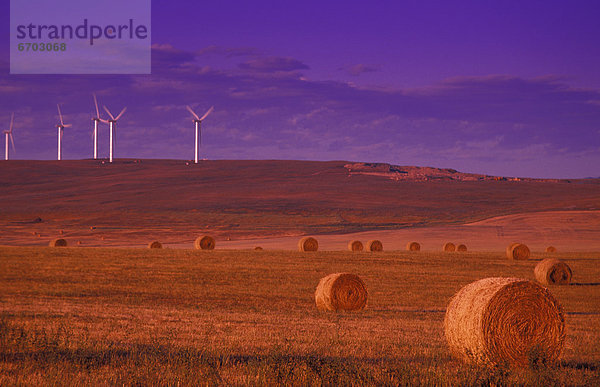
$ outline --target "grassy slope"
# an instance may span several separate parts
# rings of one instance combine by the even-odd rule
[[[569,262],[574,272],[574,285],[550,288],[565,310],[569,335],[559,369],[515,370],[493,370],[463,365],[447,353],[442,327],[445,308],[450,297],[464,285],[486,276],[516,276],[532,279],[536,261],[509,262],[500,254],[461,254],[386,252],[377,254],[337,252],[300,253],[289,251],[215,251],[67,248],[4,248],[0,248],[0,384],[75,384],[196,383],[245,384],[290,383],[306,385],[333,384],[442,384],[465,385],[518,383],[599,385],[600,301],[598,253],[558,254]],[[313,293],[320,277],[339,270],[357,273],[365,280],[369,290],[368,309],[359,313],[320,313],[314,307]]]
[[[113,165],[102,165],[91,160],[57,162],[43,161],[13,161],[0,167],[2,215],[0,226],[1,233],[22,233],[22,244],[40,244],[32,232],[40,232],[46,240],[63,228],[72,238],[90,237],[120,240],[146,240],[150,234],[172,243],[192,241],[198,233],[209,232],[218,237],[262,236],[292,234],[346,233],[358,231],[460,223],[501,215],[535,211],[600,208],[600,182],[596,180],[566,182],[496,181],[461,182],[448,180],[420,182],[394,181],[383,177],[360,175],[349,176],[343,162],[279,161],[206,161],[198,165],[187,166],[181,161],[144,160],[140,164],[122,160]],[[24,223],[40,216],[45,222],[37,224]],[[97,226],[92,233],[89,226]]]

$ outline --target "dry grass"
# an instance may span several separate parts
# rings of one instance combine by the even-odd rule
[[[450,355],[444,336],[443,319],[449,299],[466,284],[490,276],[512,276],[532,279],[535,261],[509,261],[501,254],[466,252],[455,260],[442,253],[383,252],[379,254],[352,254],[343,251],[308,254],[291,251],[203,251],[166,249],[24,248],[0,248],[0,385],[133,385],[217,384],[224,385],[290,384],[301,385],[499,385],[600,385],[600,350],[600,282],[600,254],[552,254],[559,258],[566,258],[577,275],[574,284],[550,289],[563,307],[567,329],[565,348],[558,367],[517,370],[466,365]],[[335,272],[357,273],[369,287],[369,307],[360,313],[319,313],[313,295],[320,278]]]
[[[162,243],[158,241],[153,241],[148,244],[148,248],[153,249],[161,249],[162,247]]]
[[[534,274],[537,281],[544,285],[568,285],[571,281],[572,275],[572,271],[568,264],[555,258],[547,258],[535,265]]]
[[[298,245],[298,250],[302,252],[313,251],[313,252],[318,250],[318,242],[315,238],[311,237],[304,237],[299,240]]]
[[[517,278],[491,277],[476,281],[464,287],[453,297],[448,306],[444,324],[446,337],[451,350],[458,356],[468,361],[494,366],[505,365],[511,367],[525,367],[543,365],[555,365],[562,350],[565,338],[565,323],[561,307],[548,290],[531,281]]]
[[[194,245],[195,249],[204,250],[212,250],[216,247],[216,242],[214,238],[210,236],[206,235],[198,237],[194,242]]]
[[[447,252],[453,252],[457,249],[456,248],[455,244],[451,242],[448,242],[444,244],[442,248],[442,251]]]
[[[420,251],[421,246],[420,245],[418,242],[408,242],[406,248],[407,251]]]
[[[506,254],[509,259],[514,260],[527,260],[530,256],[530,250],[527,245],[520,243],[516,242],[506,247]]]
[[[381,241],[377,240],[369,240],[367,243],[367,251],[374,252],[379,252],[383,251],[383,245]]]
[[[367,303],[368,293],[366,286],[360,277],[354,274],[348,273],[334,273],[322,278],[319,282],[315,292],[315,302],[318,309],[332,311],[355,311],[364,309]]]
[[[57,238],[50,241],[49,244],[50,247],[65,247],[68,245],[66,240],[62,238]]]
[[[358,240],[353,240],[348,243],[348,249],[349,251],[358,252],[363,251],[364,247],[362,242]]]

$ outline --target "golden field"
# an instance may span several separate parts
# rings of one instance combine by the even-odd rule
[[[28,384],[93,385],[132,385],[136,384],[265,385],[285,384],[306,385],[485,385],[514,384],[537,385],[600,385],[600,253],[557,253],[552,255],[567,261],[573,271],[573,283],[568,286],[549,287],[564,309],[568,335],[559,368],[536,367],[524,370],[480,367],[466,364],[450,356],[443,333],[444,312],[451,296],[464,286],[480,278],[495,276],[534,278],[533,269],[538,261],[551,255],[533,250],[532,259],[525,261],[508,261],[503,251],[458,253],[389,251],[378,253],[354,253],[340,250],[309,253],[278,250],[216,250],[212,251],[97,248],[0,247],[0,385]],[[366,311],[349,313],[318,312],[314,304],[314,291],[320,278],[334,272],[352,272],[362,277],[370,293]]]

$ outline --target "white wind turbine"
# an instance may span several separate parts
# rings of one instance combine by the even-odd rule
[[[101,118],[100,116],[97,99],[95,92],[93,95],[95,106],[96,112],[96,116],[92,118],[93,123],[94,121],[93,138],[93,158],[96,159],[98,158],[98,123],[101,122],[106,123],[110,123],[108,121]]]
[[[188,111],[192,114],[194,118],[193,122],[195,123],[195,163],[198,163],[199,153],[199,142],[201,146],[202,141],[201,136],[201,124],[204,119],[214,110],[214,105],[200,118],[192,109],[188,104],[186,107]]]
[[[108,120],[110,132],[110,139],[109,162],[112,163],[113,161],[113,156],[115,139],[116,131],[116,124],[118,120],[125,112],[127,108],[127,107],[123,108],[123,110],[115,117],[114,117],[106,106],[103,106],[104,110],[108,113],[108,115],[112,118]]]
[[[73,125],[69,124],[64,124],[63,118],[61,112],[60,107],[57,103],[58,112],[60,121],[60,124],[55,125],[58,129],[58,160],[60,161],[62,158],[62,139],[65,126],[66,127],[70,127]]]
[[[17,151],[15,149],[13,136],[12,134],[14,118],[14,112],[13,114],[12,112],[10,125],[8,130],[2,131],[5,135],[5,160],[9,160],[9,138],[12,145],[13,151]]]

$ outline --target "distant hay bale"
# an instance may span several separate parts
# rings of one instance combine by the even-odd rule
[[[461,252],[466,252],[467,250],[467,246],[464,244],[459,244],[456,249],[456,251]]]
[[[257,251],[261,251],[264,249],[260,246],[257,246],[253,248],[255,249],[253,250]]]
[[[310,251],[317,251],[318,249],[318,242],[315,238],[311,237],[304,237],[299,240],[298,245],[299,251],[305,252]]]
[[[375,252],[379,252],[383,251],[383,245],[381,241],[377,240],[369,240],[367,243],[367,251]]]
[[[348,243],[348,250],[354,252],[363,251],[364,247],[362,242],[358,240],[353,240]]]
[[[481,364],[504,366],[516,366],[523,367],[542,364],[552,365],[556,363],[561,353],[565,339],[565,322],[560,306],[547,289],[531,281],[515,278],[486,278],[467,285],[454,295],[447,308],[444,323],[445,335],[451,352],[465,360]]]
[[[153,249],[162,249],[162,243],[158,241],[153,241],[148,244],[148,248]]]
[[[49,244],[50,247],[65,247],[67,246],[67,242],[66,240],[61,238],[57,238],[50,241]]]
[[[547,252],[545,253],[553,253],[557,252],[557,249],[553,246],[548,246],[545,251]]]
[[[547,258],[537,264],[534,270],[534,274],[537,281],[544,285],[559,285],[568,284],[571,282],[572,272],[570,268],[566,263],[554,258]]]
[[[421,246],[420,245],[418,242],[409,242],[406,247],[407,250],[410,251],[420,251]]]
[[[368,293],[365,284],[357,275],[346,273],[335,273],[322,278],[319,283],[315,292],[315,297],[316,305],[319,310],[323,310],[336,311],[341,310],[348,311],[361,310],[365,308],[367,301]]]
[[[215,247],[216,243],[214,238],[210,236],[206,235],[205,236],[201,236],[196,239],[194,243],[194,245],[195,249],[208,250],[213,250]]]
[[[452,243],[450,242],[448,242],[443,245],[443,251],[446,252],[454,252],[456,250],[456,246]]]
[[[530,255],[530,251],[528,247],[524,244],[520,243],[513,243],[507,247],[506,252],[508,258],[512,260],[524,260],[528,259]]]

